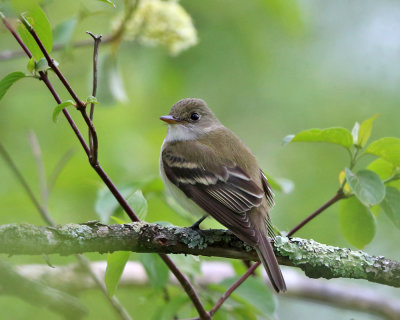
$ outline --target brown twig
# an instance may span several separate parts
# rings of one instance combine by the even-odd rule
[[[63,109],[63,113],[69,123],[87,155],[89,155],[89,149],[85,141],[80,132],[69,113],[66,109]],[[31,53],[17,33],[16,33],[14,29],[9,23],[6,18],[2,17],[2,21],[5,26],[10,32],[16,40],[28,57],[33,58]],[[58,104],[62,103],[62,101],[49,81],[46,73],[41,71],[40,73],[40,78],[46,85]]]
[[[342,189],[339,189],[335,195],[329,200],[311,214],[292,229],[288,232],[287,236],[289,237],[291,236],[300,229],[306,224],[322,212],[338,201],[346,197]]]
[[[215,313],[229,297],[236,289],[238,287],[251,275],[253,274],[256,269],[260,264],[260,262],[256,262],[258,263],[253,264],[235,283],[224,293],[218,301],[209,312],[211,316],[215,314]]]
[[[98,49],[101,42],[102,36],[103,35],[99,35],[97,36],[92,33],[93,32],[87,31],[86,33],[90,35],[93,39],[94,40],[93,61],[93,75],[92,96],[96,98],[97,90],[97,73],[98,53]],[[92,161],[97,162],[98,152],[98,145],[95,146],[94,144],[91,130],[89,130],[89,144],[91,152]],[[90,120],[93,122],[95,103],[91,103],[90,111],[89,116]]]
[[[77,108],[81,113],[93,136],[93,144],[97,143],[97,135],[93,124],[86,112],[85,105],[78,97],[68,82],[53,61],[33,28],[25,18],[21,16],[22,22],[32,36],[44,55],[49,65],[53,70],[77,104]],[[69,121],[89,158],[89,162],[93,168],[98,174],[107,186],[121,206],[131,219],[133,221],[140,221],[140,220],[108,176],[97,161],[91,161],[90,150],[87,145],[71,117],[71,122]],[[212,319],[205,309],[192,285],[187,278],[177,267],[170,258],[166,255],[161,254],[160,256],[169,267],[172,272],[180,282],[182,286],[193,303],[201,319]],[[6,26],[24,49],[24,50],[31,59],[31,54],[22,41],[5,19],[2,19]],[[41,77],[44,82],[60,105],[61,101],[47,77],[46,73],[41,73]],[[63,112],[67,119],[69,115],[67,111],[64,108]]]
[[[339,189],[335,196],[333,197],[324,204],[305,219],[291,230],[288,234],[288,237],[292,235],[323,211],[341,199],[346,198],[342,190],[343,189]],[[210,314],[213,315],[217,311],[227,298],[231,295],[233,291],[245,281],[249,276],[253,274],[255,270],[260,264],[260,262],[257,262],[250,267],[243,276],[236,281],[221,297],[218,301],[210,311]]]
[[[0,62],[24,56],[24,53],[19,50],[5,50],[0,52]],[[91,46],[93,44],[92,40],[81,40],[74,42],[70,45],[74,48],[79,48]],[[63,50],[68,46],[70,46],[63,43],[56,43],[53,47],[53,52]],[[108,44],[112,42],[115,38],[115,36],[113,35],[109,35],[104,37],[103,36],[102,43],[104,44]]]

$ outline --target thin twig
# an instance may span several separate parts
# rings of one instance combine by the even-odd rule
[[[112,42],[112,52],[114,55],[117,51],[117,50],[120,45],[121,41],[126,30],[126,26],[128,21],[130,21],[132,16],[136,10],[139,4],[140,0],[127,1],[125,0],[124,3],[125,7],[124,12],[124,16],[121,23],[116,31],[114,32]]]
[[[260,265],[260,262],[257,262],[250,267],[245,274],[234,283],[222,296],[216,304],[210,311],[210,314],[213,315],[217,311],[227,298],[231,295],[233,291],[245,281],[249,276],[253,274],[255,269]],[[341,199],[345,197],[344,193],[343,193],[342,189],[339,189],[335,196],[329,200],[300,223],[290,231],[289,230],[288,236],[292,235],[301,228],[307,223],[314,218],[323,211]]]
[[[66,108],[65,107],[62,111],[68,122],[73,130],[85,152],[89,158],[90,151],[83,137],[75,123]],[[46,73],[42,72],[40,72],[41,79],[45,84],[51,93],[58,104],[62,103],[62,101],[58,95],[54,88],[50,82]]]
[[[58,68],[54,61],[50,56],[37,34],[31,25],[23,15],[20,15],[21,22],[23,23],[26,28],[30,33],[41,50],[43,54],[46,59],[49,66],[56,74],[73,99],[76,103],[76,107],[81,113],[91,132],[93,139],[93,144],[97,146],[97,134],[95,130],[94,126],[92,122],[86,114],[86,104],[81,101],[64,76]],[[89,149],[89,159],[92,166],[96,164],[97,160],[92,158],[90,152],[90,147]]]
[[[65,78],[55,64],[44,47],[43,44],[30,24],[24,17],[21,17],[23,23],[35,40],[43,53],[49,65],[54,71],[77,104],[77,107],[80,111],[86,123],[92,132],[94,141],[94,144],[97,136],[93,124],[87,115],[85,110],[85,106],[75,93]],[[180,282],[182,286],[193,303],[201,319],[211,319],[207,311],[206,311],[192,285],[184,274],[180,271],[169,257],[165,255],[160,255],[163,260],[171,269],[171,270]],[[90,162],[92,166],[112,193],[121,206],[131,219],[133,221],[140,221],[140,220],[108,176],[97,161],[94,163]],[[71,117],[69,123],[70,123],[82,145],[90,160],[90,151]],[[44,81],[58,103],[62,103],[50,82],[46,74],[41,75]],[[22,41],[10,25],[6,26],[12,33],[19,43],[23,43]],[[63,111],[68,120],[69,114],[65,108]],[[31,58],[32,56],[24,44],[24,46],[27,50],[26,52]]]
[[[55,223],[48,211],[39,202],[33,193],[30,187],[2,145],[0,143],[0,151],[24,188],[37,209],[40,213],[47,224],[51,226],[55,226]],[[93,279],[99,286],[102,291],[113,307],[123,320],[132,320],[131,318],[119,301],[115,296],[110,298],[105,287],[97,277],[88,264],[81,255],[77,254],[76,256],[81,266],[85,268]],[[85,151],[89,155],[89,150],[79,130],[66,109],[63,109],[63,112],[68,121]],[[31,59],[32,55],[21,39],[16,33],[6,19],[2,19],[2,20],[6,27],[11,33],[27,54]],[[41,79],[46,85],[52,94],[56,101],[60,104],[61,100],[49,80],[45,72],[40,72]]]
[[[89,155],[89,149],[86,144],[76,125],[71,117],[69,113],[66,109],[63,109],[63,113],[73,130],[81,144],[87,155]],[[33,57],[31,53],[27,47],[19,36],[14,29],[5,18],[2,18],[2,21],[5,26],[10,32],[16,40],[28,57],[31,58]],[[49,81],[46,73],[41,71],[40,73],[40,78],[46,85],[58,104],[62,103],[62,101]]]
[[[289,237],[291,236],[300,229],[306,224],[326,209],[338,201],[346,197],[342,189],[339,189],[337,193],[329,200],[311,214],[292,229],[288,232],[287,236]]]
[[[80,109],[85,108],[85,104],[81,101],[64,76],[60,71],[54,62],[54,61],[50,56],[48,52],[39,38],[36,32],[33,28],[32,26],[23,15],[20,15],[20,21],[21,21],[32,36],[37,44],[41,50],[43,54],[46,59],[49,66],[55,73],[76,103],[77,104],[77,108]]]
[[[102,36],[103,35],[99,35],[97,36],[92,33],[93,32],[87,31],[86,33],[90,35],[93,39],[94,40],[93,61],[93,75],[92,96],[96,98],[97,90],[97,73],[98,53],[98,49],[101,42]],[[98,151],[98,145],[94,146],[92,134],[91,130],[89,130],[89,144],[91,152],[92,161],[96,162],[97,161]],[[91,103],[90,111],[89,116],[90,120],[93,122],[95,103]]]
[[[257,262],[251,266],[229,289],[224,293],[218,301],[209,312],[209,313],[212,317],[215,313],[236,289],[238,287],[251,275],[253,274],[255,270],[260,264],[260,262]]]
[[[164,262],[182,285],[184,283],[189,283],[191,287],[184,287],[187,294],[192,301],[199,314],[200,318],[200,319],[205,320],[212,319],[211,316],[204,308],[197,293],[194,289],[194,288],[190,283],[188,278],[181,272],[180,271],[173,261],[165,254],[159,254],[159,255]]]
[[[0,61],[4,61],[24,56],[24,53],[19,50],[5,50],[0,52]],[[71,43],[71,47],[75,48],[79,48],[91,46],[93,44],[92,40],[81,40]],[[53,47],[53,52],[55,51],[59,51],[65,49],[69,44],[67,45],[63,43],[56,43]],[[115,36],[113,35],[109,35],[104,37],[103,36],[102,43],[104,44],[108,44],[112,42],[115,38]]]

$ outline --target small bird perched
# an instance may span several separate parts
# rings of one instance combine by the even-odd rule
[[[159,118],[168,124],[168,131],[161,150],[160,165],[160,173],[165,186],[182,207],[192,213],[196,213],[204,216],[193,226],[197,228],[207,215],[210,215],[236,235],[240,239],[255,248],[276,292],[286,291],[286,285],[268,237],[275,237],[269,216],[269,209],[273,204],[273,194],[265,176],[260,169],[254,156],[247,146],[231,131],[222,125],[202,99],[189,98],[178,101],[171,109],[169,115]]]

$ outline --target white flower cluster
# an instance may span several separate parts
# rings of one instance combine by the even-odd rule
[[[190,16],[185,10],[177,1],[171,0],[164,1],[160,0],[141,0],[135,12],[130,20],[126,24],[125,36],[130,38],[139,40],[142,44],[153,46],[161,45],[167,47],[171,55],[176,55],[194,45],[198,43],[197,33]]]

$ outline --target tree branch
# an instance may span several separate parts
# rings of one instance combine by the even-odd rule
[[[97,160],[95,162],[91,156],[90,150],[71,117],[66,109],[63,109],[63,112],[79,140],[82,146],[89,158],[89,161],[92,167],[107,186],[115,198],[131,219],[133,221],[140,221],[140,220],[100,165]],[[49,65],[53,70],[77,104],[77,108],[81,113],[88,127],[92,134],[93,140],[97,139],[97,136],[94,125],[86,113],[85,106],[75,93],[71,86],[57,67],[47,51],[33,28],[25,18],[21,15],[21,21],[25,26],[35,40],[45,57]],[[163,254],[160,254],[161,259],[164,261],[177,278],[193,303],[199,315],[201,320],[208,320],[212,318],[205,309],[198,295],[188,279],[179,269],[169,257]],[[4,24],[14,37],[30,59],[32,55],[21,39],[12,27],[3,16],[1,18]],[[43,72],[39,72],[41,81],[43,80],[57,102],[62,103],[53,87],[48,79],[47,74]],[[137,6],[136,0],[132,10]]]
[[[90,222],[82,225],[72,224],[54,227],[42,227],[25,224],[21,225],[12,224],[0,226],[0,253],[16,255],[27,254],[27,255],[54,254],[67,255],[86,252],[98,252],[103,253],[117,251],[127,251],[200,255],[251,260],[258,260],[257,255],[252,248],[238,239],[231,232],[224,230],[206,230],[196,231],[189,228],[169,227],[142,222],[120,225],[103,225],[96,222]],[[394,287],[400,287],[400,262],[391,260],[381,257],[371,256],[364,252],[324,245],[312,240],[296,238],[277,237],[274,244],[276,254],[281,264],[298,267],[304,271],[309,278],[345,278],[362,279]]]

